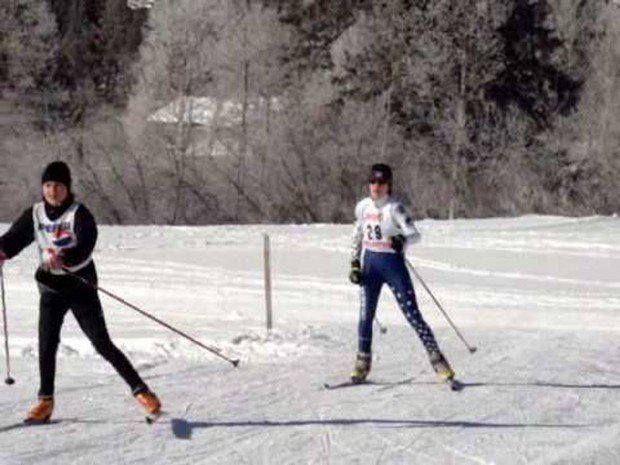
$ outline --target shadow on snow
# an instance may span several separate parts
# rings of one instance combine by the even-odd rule
[[[173,434],[180,439],[191,439],[192,432],[196,429],[209,428],[254,427],[300,427],[321,425],[322,426],[355,426],[364,425],[382,427],[407,428],[581,428],[595,425],[579,424],[508,423],[492,422],[458,421],[434,420],[403,420],[381,419],[339,419],[274,421],[270,420],[251,421],[215,421],[211,422],[193,421],[177,418],[172,418],[171,423]]]
[[[569,389],[620,389],[620,384],[614,384],[592,383],[587,384],[563,383],[540,381],[533,381],[531,382],[460,382],[465,387],[476,387],[493,386],[536,387],[564,388]]]

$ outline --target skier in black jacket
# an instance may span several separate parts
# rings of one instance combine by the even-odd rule
[[[39,352],[40,388],[38,393],[39,401],[28,413],[26,422],[48,422],[53,410],[54,381],[56,368],[56,355],[60,339],[60,332],[65,314],[71,309],[82,330],[90,340],[98,353],[110,362],[131,389],[132,393],[148,414],[158,415],[162,406],[157,397],[152,393],[123,353],[113,344],[108,333],[97,291],[69,275],[67,270],[96,285],[97,277],[95,266],[91,256],[97,239],[97,228],[93,216],[83,204],[76,202],[71,191],[71,174],[69,168],[63,161],[49,163],[42,175],[42,200],[26,210],[0,239],[0,264],[16,255],[34,241],[38,244],[40,263],[35,275],[40,293],[40,309],[38,330]]]

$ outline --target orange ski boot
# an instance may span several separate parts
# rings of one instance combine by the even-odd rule
[[[138,402],[144,409],[147,415],[146,419],[149,423],[154,421],[158,418],[161,413],[161,402],[154,393],[148,390],[146,390],[135,394],[135,397]]]
[[[29,424],[41,424],[49,422],[53,411],[54,405],[53,398],[45,398],[39,399],[38,403],[30,409],[25,420],[24,421]]]

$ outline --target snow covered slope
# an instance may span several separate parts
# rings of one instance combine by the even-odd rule
[[[436,382],[418,340],[385,290],[377,314],[388,333],[375,333],[372,384],[329,391],[322,383],[343,381],[351,369],[356,347],[357,289],[347,281],[349,226],[101,227],[96,259],[100,285],[231,356],[242,359],[237,369],[109,298],[102,297],[112,338],[129,356],[163,401],[166,413],[157,424],[148,426],[120,378],[94,352],[70,315],[64,325],[59,357],[55,419],[49,426],[23,427],[19,422],[36,397],[38,380],[36,350],[37,292],[32,276],[36,265],[33,247],[5,265],[12,370],[16,385],[0,387],[0,464],[333,464],[364,463],[429,464],[620,464],[620,219],[608,217],[572,218],[530,216],[510,219],[421,221],[423,242],[409,250],[409,258],[478,352],[470,355],[418,284],[417,290],[421,308],[466,388],[457,394]],[[274,332],[264,331],[264,297],[262,285],[262,233],[270,234],[273,248]]]

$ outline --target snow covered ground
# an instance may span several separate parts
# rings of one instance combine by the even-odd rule
[[[55,420],[47,426],[24,427],[19,423],[36,396],[38,380],[36,350],[37,292],[32,277],[36,264],[32,246],[5,266],[12,371],[17,384],[0,387],[0,464],[372,464],[620,464],[620,219],[609,217],[572,218],[530,216],[505,219],[418,222],[424,241],[409,251],[409,257],[478,353],[470,355],[420,286],[416,287],[423,312],[466,388],[457,394],[436,382],[418,340],[385,290],[377,314],[388,333],[375,335],[372,384],[330,391],[322,383],[345,380],[352,366],[356,345],[357,289],[347,281],[349,226],[101,227],[96,259],[100,285],[242,362],[237,369],[109,298],[102,297],[112,338],[129,356],[163,401],[166,415],[150,427],[119,377],[94,352],[70,315],[65,322],[59,356]],[[270,234],[273,248],[274,332],[265,332],[261,234]]]

